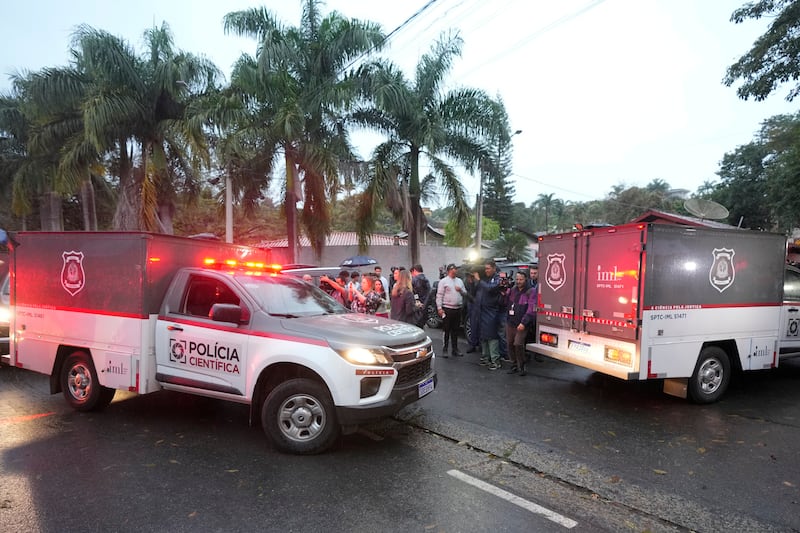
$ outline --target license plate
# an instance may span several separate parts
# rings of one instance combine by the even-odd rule
[[[420,398],[426,395],[434,390],[434,382],[433,377],[423,382],[418,385],[418,397]]]

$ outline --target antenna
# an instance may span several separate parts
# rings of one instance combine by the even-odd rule
[[[714,201],[700,198],[689,198],[684,203],[684,208],[690,213],[702,219],[720,220],[728,217],[729,213],[728,209],[722,205]]]

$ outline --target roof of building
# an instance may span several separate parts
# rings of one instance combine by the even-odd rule
[[[356,232],[332,232],[326,239],[325,246],[358,246],[358,236]],[[408,241],[404,238],[398,238],[398,242],[395,242],[395,236],[387,235],[372,234],[370,238],[370,246],[388,246],[393,245],[408,246]],[[288,248],[288,238],[280,238],[282,239],[265,240],[258,243],[254,246],[261,248]],[[303,235],[299,239],[301,247],[310,247],[311,243],[307,236]]]
[[[736,229],[736,226],[734,226],[713,220],[703,219],[686,215],[682,215],[653,209],[651,209],[630,222],[635,223],[642,222],[669,223],[693,226],[699,227],[701,226],[724,229]]]

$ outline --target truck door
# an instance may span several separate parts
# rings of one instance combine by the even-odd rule
[[[584,285],[580,299],[581,308],[575,312],[583,319],[583,330],[591,334],[627,340],[635,340],[637,331],[638,309],[644,233],[643,227],[634,225],[608,229],[597,229],[585,236],[585,267]]]
[[[578,295],[576,289],[580,283],[580,275],[579,266],[581,262],[582,247],[578,246],[580,240],[578,234],[566,234],[543,238],[540,244],[540,260],[544,262],[542,266],[544,273],[539,280],[539,301],[541,306],[538,310],[538,323],[569,330],[578,328],[580,324],[575,319],[575,312],[579,304],[576,299]]]
[[[156,335],[157,377],[159,381],[200,389],[244,396],[246,388],[246,377],[248,337],[241,329],[243,325],[211,320],[210,314],[212,306],[217,303],[233,304],[243,306],[243,316],[251,316],[240,296],[224,279],[209,275],[194,273],[189,276],[179,309],[158,320]]]
[[[794,354],[800,353],[800,270],[787,266],[785,270],[783,303],[781,313],[781,338],[780,351],[781,355]]]

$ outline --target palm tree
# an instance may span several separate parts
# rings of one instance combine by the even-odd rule
[[[14,94],[0,96],[0,179],[3,195],[10,195],[12,211],[23,218],[23,228],[25,224],[25,216],[33,210],[33,202],[38,200],[39,213],[41,221],[40,226],[43,230],[57,231],[64,229],[61,211],[61,198],[57,191],[56,172],[58,164],[58,152],[56,147],[45,148],[35,141],[41,128],[34,120],[38,110],[33,102],[27,89],[27,79],[20,75],[12,76],[14,88]]]
[[[538,198],[536,202],[537,207],[544,210],[544,231],[549,233],[549,212],[553,206],[554,200],[554,192],[549,194],[539,194]]]
[[[296,258],[296,201],[303,199],[302,223],[318,255],[330,231],[331,218],[328,198],[334,197],[339,188],[338,170],[340,161],[352,159],[352,149],[341,118],[343,111],[357,95],[354,79],[347,71],[355,61],[384,44],[385,37],[377,24],[343,17],[335,11],[322,18],[319,0],[305,0],[300,27],[283,27],[270,12],[261,7],[227,14],[224,19],[225,30],[241,36],[251,36],[259,42],[256,58],[242,56],[232,76],[232,84],[247,101],[245,108],[255,110],[249,121],[244,117],[233,118],[232,122],[247,132],[261,131],[262,147],[250,153],[265,162],[271,158],[276,148],[283,152],[286,175],[284,192],[289,250],[293,262]],[[264,175],[264,182],[269,183],[269,176]]]
[[[386,205],[397,219],[401,220],[409,235],[412,264],[418,263],[419,241],[423,216],[419,201],[431,192],[436,183],[443,190],[453,211],[456,227],[461,231],[456,241],[465,242],[469,213],[464,189],[450,161],[458,162],[469,172],[476,171],[480,161],[492,157],[484,138],[493,131],[493,101],[483,92],[477,89],[463,88],[445,91],[445,79],[455,58],[460,56],[463,42],[458,35],[441,37],[418,64],[414,81],[409,80],[392,64],[373,63],[364,69],[365,95],[373,99],[374,105],[356,109],[351,118],[357,124],[376,129],[390,138],[375,149],[368,183],[363,195],[362,209],[359,218],[359,234],[362,247],[373,228],[378,207]],[[420,156],[425,158],[431,169],[423,178],[420,174]]]
[[[82,183],[100,163],[119,178],[119,193],[114,225],[115,229],[140,229],[171,233],[176,185],[195,182],[199,163],[208,163],[208,153],[201,123],[186,116],[185,96],[212,86],[219,75],[219,70],[207,60],[174,50],[172,37],[167,24],[145,31],[146,51],[140,58],[122,39],[85,25],[79,27],[73,36],[71,65],[67,68],[47,69],[33,79],[29,87],[34,100],[55,119],[64,109],[62,102],[75,103],[81,130],[73,134],[60,159],[58,174],[62,183]]]

